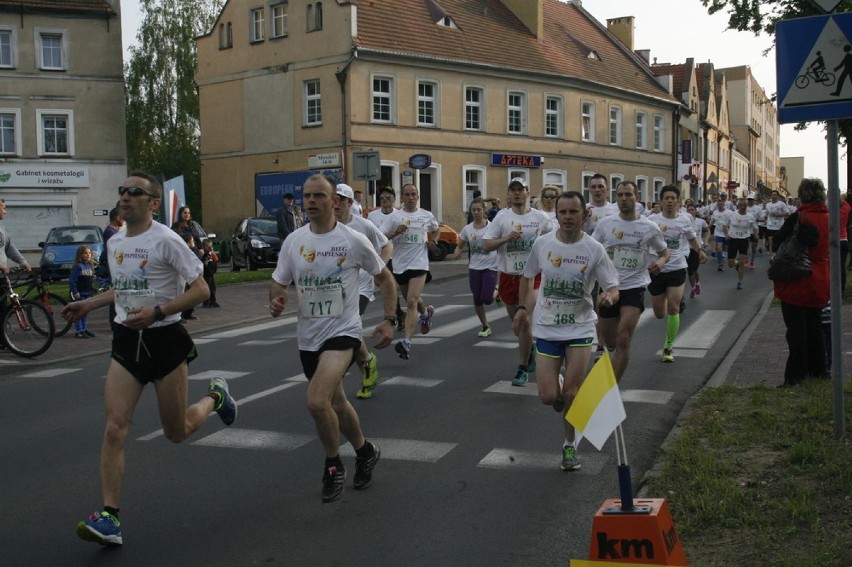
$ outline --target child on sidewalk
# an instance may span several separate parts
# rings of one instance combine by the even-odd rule
[[[94,276],[95,262],[92,257],[92,251],[87,245],[82,245],[77,248],[74,265],[71,270],[69,278],[69,288],[72,301],[80,301],[90,298],[94,293]],[[75,322],[76,338],[91,338],[96,335],[87,329],[87,317],[85,315]]]
[[[218,269],[218,257],[213,248],[213,243],[209,238],[202,241],[203,247],[203,255],[201,259],[203,266],[203,277],[208,286],[210,293],[209,299],[203,302],[202,307],[208,307],[219,308],[220,306],[216,300],[216,289],[215,274]]]

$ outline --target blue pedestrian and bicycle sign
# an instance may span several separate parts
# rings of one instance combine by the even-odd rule
[[[779,123],[787,123],[820,120],[828,120],[852,117],[852,12],[779,21],[776,28],[776,64]]]

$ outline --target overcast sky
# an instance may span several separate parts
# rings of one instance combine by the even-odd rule
[[[696,63],[710,61],[718,68],[749,65],[758,81],[769,94],[775,94],[775,54],[773,49],[766,57],[762,53],[772,46],[772,36],[764,35],[757,37],[749,33],[727,31],[727,14],[709,16],[699,0],[583,0],[582,6],[602,23],[611,18],[635,16],[634,49],[650,49],[652,62],[655,58],[660,63],[682,63],[691,56]],[[781,157],[805,156],[805,175],[819,177],[827,182],[827,145],[822,127],[813,122],[805,132],[796,132],[791,125],[781,125]],[[121,0],[123,38],[126,56],[128,45],[135,41],[137,28],[142,20],[138,0]],[[839,185],[843,191],[846,187],[845,150],[840,148]]]

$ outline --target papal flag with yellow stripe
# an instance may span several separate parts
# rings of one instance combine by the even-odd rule
[[[592,369],[581,386],[565,418],[575,429],[578,435],[575,439],[576,444],[583,436],[600,451],[609,436],[627,418],[616,380],[609,353],[605,352]]]

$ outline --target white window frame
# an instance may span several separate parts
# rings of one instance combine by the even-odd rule
[[[580,136],[581,141],[590,142],[595,142],[596,122],[596,104],[591,101],[581,101],[581,118],[580,125],[581,129]],[[588,113],[586,110],[586,105],[588,105]]]
[[[416,120],[417,126],[433,128],[439,127],[440,105],[440,86],[437,81],[425,79],[418,79],[416,82]],[[424,120],[424,113],[430,111],[432,115],[431,121]],[[431,89],[431,94],[425,94],[421,93],[421,87]]]
[[[653,127],[653,150],[656,152],[665,152],[665,121],[662,114],[656,113],[653,118],[654,122]]]
[[[386,124],[396,124],[396,90],[395,77],[387,75],[373,75],[370,82],[371,90],[371,98],[370,96],[371,106],[370,112],[371,118],[371,123]],[[376,118],[376,111],[375,109],[377,98],[387,101],[387,119],[383,118]],[[388,87],[388,92],[374,90],[376,81],[387,81]]]
[[[477,165],[467,165],[462,167],[462,211],[468,211],[474,190],[478,189],[481,193],[481,197],[485,198],[487,194],[487,168]],[[476,173],[478,177],[478,181],[475,185],[468,182],[468,173]]]
[[[647,149],[648,116],[646,112],[642,111],[637,111],[635,124],[636,146],[637,149]]]
[[[564,110],[564,102],[562,96],[552,95],[546,95],[545,100],[545,118],[544,123],[545,137],[552,138],[563,138]],[[551,102],[555,103],[556,108],[551,108]],[[555,127],[555,132],[551,132],[551,125]]]
[[[22,134],[21,125],[21,108],[0,108],[0,115],[11,115],[13,123],[13,137],[14,151],[5,151],[0,145],[0,156],[11,157],[21,155]],[[0,136],[0,140],[2,140],[2,136]]]
[[[623,115],[621,107],[617,105],[611,105],[609,108],[608,135],[608,139],[609,145],[616,146],[622,146],[622,121]]]
[[[271,18],[271,27],[270,29],[271,33],[270,37],[275,38],[286,37],[288,34],[287,22],[288,14],[288,2],[282,2],[270,6]]]
[[[512,179],[517,178],[522,178],[529,191],[530,181],[530,170],[525,168],[509,168],[507,171],[507,176],[506,187],[508,187]]]
[[[609,200],[612,204],[617,202],[616,196],[618,184],[625,180],[625,175],[618,173],[610,174],[609,180],[610,188],[610,196]]]
[[[37,155],[42,156],[72,157],[75,155],[74,114],[73,110],[57,109],[36,109],[36,116],[37,138]],[[44,119],[52,116],[64,116],[67,121],[66,136],[67,134],[67,152],[47,152],[46,148],[44,132]]]
[[[464,121],[464,130],[469,131],[484,131],[485,103],[485,91],[484,87],[477,85],[466,85],[464,91],[465,111],[463,119]],[[475,109],[477,113],[477,127],[470,127],[468,123],[468,109]],[[479,100],[475,102],[468,101],[468,92],[477,92],[479,96]]]
[[[68,31],[60,28],[53,28],[35,27],[34,32],[36,67],[41,70],[54,71],[63,71],[68,69],[69,45]],[[54,37],[59,35],[59,56],[61,60],[59,66],[51,65],[46,64],[44,56],[44,39],[47,37]]]
[[[640,175],[635,178],[634,182],[637,188],[637,192],[640,196],[640,200],[648,201],[647,194],[649,187],[648,180],[648,176]],[[653,201],[659,200],[656,197],[650,200]]]
[[[596,172],[590,171],[583,171],[581,174],[581,179],[580,183],[581,191],[585,199],[586,203],[590,203],[590,186],[592,177],[597,174]]]
[[[658,200],[660,193],[662,189],[665,185],[665,178],[655,177],[653,180],[653,190],[656,197],[654,200]]]
[[[303,125],[307,127],[322,126],[322,112],[321,81],[318,79],[311,79],[303,82],[303,94],[304,98],[303,109]],[[316,88],[315,92],[310,92],[314,85]]]
[[[261,42],[265,40],[265,11],[264,7],[257,7],[250,10],[249,27],[250,25],[249,35],[251,43]]]
[[[565,170],[553,169],[546,169],[542,171],[543,186],[551,185],[557,187],[560,193],[567,191],[567,173]]]
[[[0,33],[7,37],[9,41],[8,50],[8,59],[4,62],[2,58],[2,51],[0,51],[0,68],[8,69],[9,68],[16,68],[18,65],[17,34],[17,28],[13,26],[0,25]]]
[[[522,135],[526,134],[527,113],[526,107],[527,93],[519,90],[509,90],[507,93],[506,105],[507,103],[507,133],[511,135]],[[516,117],[519,123],[517,129],[513,130],[513,118]],[[512,97],[518,97],[520,104],[512,104]]]

